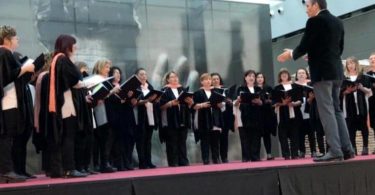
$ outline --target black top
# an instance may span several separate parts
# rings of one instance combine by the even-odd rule
[[[26,73],[20,77],[18,77],[21,70],[21,65],[18,60],[13,55],[11,51],[5,48],[0,48],[0,89],[0,98],[1,100],[4,96],[3,88],[14,81],[17,97],[17,128],[15,132],[5,132],[3,118],[3,112],[1,102],[0,103],[0,134],[9,133],[14,133],[18,134],[23,132],[26,129],[33,128],[32,100],[30,91],[28,87],[28,83],[31,78],[31,73]]]
[[[356,116],[357,116],[357,105],[358,107],[358,111],[360,116],[367,117],[367,106],[365,94],[364,92],[358,89],[356,92],[357,103],[356,105],[354,93],[355,92],[345,95],[345,101],[347,118],[352,118]],[[344,95],[343,93],[347,87],[344,82],[341,89],[340,97],[341,101],[341,108],[343,108],[343,103]],[[359,84],[360,83],[365,86],[366,86],[365,80],[364,77],[359,75],[356,80],[355,83]]]
[[[224,123],[223,114],[220,108],[219,108],[215,105],[211,105],[211,107],[209,108],[203,108],[196,111],[197,114],[198,112],[198,129],[202,131],[203,130],[212,130],[214,126],[221,128],[222,128],[224,127]],[[206,94],[203,88],[194,93],[193,99],[195,104],[197,104],[210,101]],[[211,90],[211,93],[214,93],[215,90]]]
[[[254,127],[254,125],[256,125],[260,128],[263,123],[262,114],[260,114],[262,110],[262,106],[260,106],[250,103],[251,104],[243,103],[240,104],[241,118],[243,125],[244,128]],[[237,90],[237,95],[240,95],[241,92],[247,93],[251,93],[248,87],[246,86],[240,86]],[[260,87],[254,86],[254,93],[259,93],[261,92],[261,88]]]
[[[147,110],[146,105],[139,105],[138,108],[138,127],[142,129],[144,129],[149,126]],[[159,120],[158,113],[159,107],[158,103],[152,103],[153,105],[153,112],[154,122],[155,124],[151,127],[155,128],[158,127]],[[152,85],[150,84],[148,84],[148,88],[151,92],[154,89]],[[140,99],[145,99],[145,97],[142,92]],[[141,90],[141,88],[137,89],[140,90]],[[148,94],[145,95],[148,96]]]
[[[289,110],[289,106],[285,105],[286,106],[280,106],[279,111],[280,122],[285,122],[289,120],[290,120]],[[300,120],[302,119],[302,114],[300,108],[300,106],[296,106],[294,107],[293,107],[295,115],[295,119]],[[297,101],[301,101],[302,103],[302,93],[293,93],[293,95],[291,98],[293,102]],[[286,90],[285,89],[282,84],[278,84],[280,85],[275,86],[273,91],[273,95],[276,91],[284,90]],[[292,89],[293,90],[300,89],[299,85],[293,83],[292,85],[291,83]],[[274,97],[274,95],[271,96]]]
[[[341,58],[344,46],[344,30],[342,22],[338,18],[334,16],[327,10],[322,10],[317,16],[309,18],[306,24],[305,32],[299,45],[293,50],[293,59],[295,60],[307,53],[308,55],[308,61],[312,83],[315,82],[325,80],[343,80],[343,68]]]
[[[185,128],[190,128],[191,126],[191,114],[189,109],[187,105],[185,104],[181,104],[181,102],[178,106],[174,106],[169,108],[168,107],[166,111],[167,113],[167,123],[168,121],[167,127],[170,128],[175,129],[184,127]],[[172,89],[168,87],[162,89],[162,91],[166,91],[165,92],[162,96],[160,102],[160,106],[162,106],[168,102],[172,100],[177,99],[173,93]],[[179,95],[184,89],[183,87],[179,87],[178,89],[177,87],[178,93]]]
[[[265,101],[268,100],[266,99],[271,100],[272,88],[273,87],[265,85],[261,90],[260,94],[263,101],[262,110],[262,119],[265,119],[261,122],[263,122],[263,132],[266,133],[271,133],[272,135],[276,135],[277,124],[277,120],[275,112],[273,107],[272,106],[272,101]]]
[[[68,57],[64,56],[60,56],[56,61],[55,70],[55,85],[56,109],[56,113],[51,113],[51,120],[47,121],[50,123],[47,134],[53,136],[55,142],[61,142],[62,122],[62,107],[65,101],[64,98],[64,93],[78,83],[81,77],[80,73],[76,67]]]

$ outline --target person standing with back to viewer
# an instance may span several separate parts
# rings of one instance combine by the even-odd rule
[[[325,0],[306,0],[306,11],[309,18],[306,24],[305,32],[299,45],[293,50],[285,49],[283,53],[278,56],[278,61],[282,63],[291,59],[295,60],[307,53],[308,55],[308,62],[311,74],[311,80],[313,85],[319,113],[329,147],[328,152],[323,156],[314,158],[314,162],[339,161],[354,158],[354,151],[350,141],[348,131],[343,114],[339,104],[339,97],[340,87],[344,76],[343,71],[343,66],[341,62],[341,57],[344,47],[344,30],[342,22],[336,17],[331,14],[327,9],[327,4]]]

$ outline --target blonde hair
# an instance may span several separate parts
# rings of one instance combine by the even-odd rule
[[[100,74],[101,70],[102,71],[106,64],[107,64],[111,65],[111,61],[107,59],[100,59],[102,60],[98,60],[95,64],[93,70],[93,74]]]
[[[12,27],[7,25],[2,25],[4,26],[0,26],[0,45],[3,45],[4,44],[4,40],[6,39],[10,40],[11,38],[16,36],[17,34],[16,29]]]
[[[211,75],[208,73],[203,73],[200,77],[200,79],[201,83],[202,81],[207,79],[211,79]]]
[[[361,73],[361,70],[358,59],[352,56],[347,58],[346,57],[345,68],[345,75],[347,76],[349,75],[348,64],[350,62],[354,63],[355,65],[355,69],[358,75],[359,74]]]

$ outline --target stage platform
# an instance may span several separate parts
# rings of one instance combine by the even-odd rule
[[[93,195],[99,194],[112,195],[126,194],[133,195],[143,195],[147,194],[158,195],[222,195],[236,194],[234,195],[251,194],[260,195],[265,194],[276,195],[280,194],[287,195],[301,195],[305,194],[318,195],[354,194],[365,195],[375,194],[375,155],[360,156],[348,161],[328,163],[314,163],[310,158],[295,160],[289,160],[277,159],[272,161],[250,162],[246,163],[238,162],[232,162],[227,164],[211,165],[193,165],[186,167],[148,169],[93,175],[86,178],[68,179],[51,179],[41,175],[36,179],[29,180],[24,183],[0,184],[0,194],[17,194],[60,195],[75,194],[82,195],[86,194]]]

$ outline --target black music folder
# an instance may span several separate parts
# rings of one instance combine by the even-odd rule
[[[209,99],[210,104],[213,105],[217,105],[217,104],[225,101],[225,96],[221,93],[215,92],[217,91],[212,90],[211,95]]]
[[[151,90],[150,91],[150,92],[146,94],[143,98],[143,99],[147,99],[154,95],[156,95],[156,99],[155,97],[154,101],[160,97],[160,96],[164,94],[164,92],[159,90],[153,90],[155,89]]]
[[[129,91],[133,91],[133,93],[135,93],[134,90],[135,91],[140,87],[141,83],[137,76],[135,75],[131,76],[131,77],[121,84],[121,89],[118,95],[123,99],[128,98],[128,93]]]
[[[112,80],[106,80],[98,84],[92,88],[92,95],[91,93],[92,98],[96,101],[98,100],[102,100],[106,98],[110,93],[110,92],[113,88],[113,86],[110,81]]]
[[[260,93],[252,93],[246,92],[242,92],[240,93],[241,103],[244,103],[251,104],[254,99],[260,98]]]

